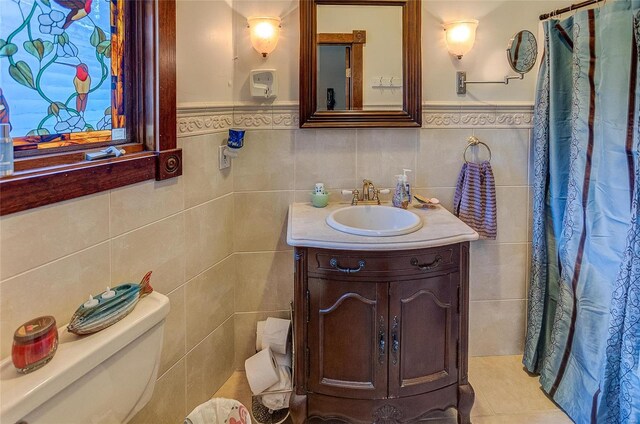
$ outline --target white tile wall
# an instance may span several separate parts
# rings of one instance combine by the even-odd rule
[[[0,356],[3,360],[10,355],[12,333],[20,324],[33,317],[48,314],[55,317],[59,325],[64,325],[87,296],[124,282],[137,282],[149,270],[153,271],[151,283],[155,290],[169,296],[171,308],[165,324],[165,334],[157,385],[152,401],[136,416],[135,423],[179,423],[192,408],[214,393],[234,369],[234,298],[235,276],[233,249],[234,218],[231,171],[221,175],[217,169],[217,146],[224,140],[222,135],[209,134],[195,137],[181,137],[178,142],[185,152],[185,175],[177,179],[161,182],[149,181],[102,193],[2,217],[0,222]]]
[[[520,353],[524,326],[530,218],[528,212],[529,120],[499,119],[499,111],[474,115],[463,108],[447,112],[427,111],[423,130],[297,130],[297,111],[265,105],[265,112],[218,110],[190,115],[181,110],[179,120],[179,147],[183,148],[184,174],[180,179],[159,183],[151,181],[0,218],[0,357],[8,357],[12,330],[31,317],[48,312],[63,324],[88,294],[102,290],[106,285],[138,280],[149,269],[154,269],[153,287],[169,296],[172,309],[167,319],[160,375],[152,401],[133,421],[137,423],[179,423],[194,406],[203,401],[251,354],[256,321],[270,315],[285,316],[293,285],[292,250],[285,242],[287,205],[292,201],[306,201],[314,183],[322,180],[332,192],[331,202],[342,200],[337,189],[357,187],[362,178],[370,178],[380,187],[391,187],[402,168],[412,168],[411,180],[417,193],[438,197],[449,209],[466,137],[474,134],[491,146],[498,192],[499,234],[497,241],[474,243],[472,250],[470,349],[474,355]],[[282,9],[283,29],[278,49],[264,61],[248,44],[244,16],[229,5],[252,7],[266,2],[178,1],[177,71],[178,101],[185,106],[251,101],[246,84],[249,69],[275,66],[281,78],[280,102],[298,99],[298,17],[296,5]],[[448,84],[458,64],[436,43],[425,43],[424,98],[459,101]],[[516,8],[520,17],[513,32],[536,22],[536,15],[562,1],[506,2],[495,10],[482,10],[490,2],[467,2],[469,7],[499,23]],[[247,128],[247,144],[230,170],[217,170],[217,147],[224,143],[226,129],[233,125]],[[440,23],[452,10],[449,2],[426,0],[423,5],[425,41],[441,34]],[[485,23],[475,52],[464,58],[471,64],[503,44],[512,30],[503,26],[500,33],[491,32],[498,26]],[[534,77],[527,76],[526,83],[482,92],[482,98],[530,101]],[[490,63],[476,70],[494,79],[497,67]],[[496,128],[480,128],[493,122]],[[250,290],[250,297],[238,294]]]
[[[394,176],[407,166],[415,171],[410,177],[416,193],[441,199],[444,206],[450,208],[467,136],[474,134],[491,146],[497,187],[499,230],[498,240],[473,242],[471,252],[471,313],[470,350],[472,355],[516,354],[522,351],[525,315],[529,233],[529,129],[520,127],[495,129],[428,128],[408,130],[305,130],[276,126],[255,116],[258,128],[248,128],[244,147],[230,170],[217,170],[217,147],[225,142],[226,127],[189,137],[188,130],[178,139],[186,160],[184,176],[172,182],[148,182],[0,218],[0,336],[2,358],[9,353],[12,329],[35,315],[50,313],[62,324],[85,297],[110,285],[139,279],[148,270],[153,270],[152,285],[170,297],[172,308],[167,321],[158,387],[151,404],[140,413],[140,417],[179,417],[212,394],[233,370],[241,367],[254,348],[255,322],[268,316],[286,316],[293,293],[293,252],[286,242],[287,208],[292,201],[306,201],[315,182],[323,181],[332,193],[332,201],[350,201],[338,191],[357,187],[365,177],[373,180],[378,187],[393,187]],[[179,389],[180,395],[167,401],[168,391]]]
[[[293,276],[292,267],[284,267],[284,260],[291,261],[292,251],[285,243],[287,206],[291,199],[290,186],[269,176],[281,169],[285,176],[294,168],[293,185],[296,189],[293,200],[306,202],[315,182],[324,182],[331,192],[331,202],[348,202],[350,197],[340,195],[340,189],[352,189],[360,186],[362,178],[372,179],[377,187],[393,187],[394,176],[407,167],[415,171],[409,176],[416,193],[441,199],[444,206],[451,210],[455,185],[462,162],[462,154],[469,136],[475,135],[491,147],[498,203],[498,238],[494,241],[480,241],[472,243],[471,270],[471,312],[474,321],[471,351],[474,355],[513,354],[522,353],[523,342],[529,235],[528,203],[529,129],[521,123],[510,128],[484,125],[491,128],[460,128],[455,125],[442,125],[438,128],[396,130],[386,129],[359,130],[275,128],[270,124],[261,124],[255,129],[247,129],[247,140],[238,158],[234,160],[234,187],[239,187],[237,169],[254,178],[261,173],[266,177],[259,182],[245,185],[242,191],[235,191],[235,249],[239,269],[236,301],[236,366],[241,367],[245,358],[252,353],[252,341],[255,336],[255,322],[270,313],[279,314],[288,303],[282,297],[283,292],[292,297],[291,290],[283,290],[287,283],[291,288]],[[289,164],[270,160],[282,141],[294,138],[295,149]],[[466,113],[468,119],[475,120],[474,114],[483,115],[484,110]],[[501,111],[494,107],[491,112],[494,124]]]

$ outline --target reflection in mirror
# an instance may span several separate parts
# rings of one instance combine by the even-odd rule
[[[351,46],[339,45],[318,45],[318,94],[326,93],[326,99],[319,94],[318,99],[317,110],[343,110],[352,109],[351,100],[351,89],[350,80],[346,77],[347,71],[350,67]]]
[[[537,43],[534,34],[527,30],[522,30],[515,35],[511,40],[507,52],[508,61],[512,69],[516,72],[523,74],[528,72],[532,69],[536,62],[537,54]]]
[[[327,128],[420,127],[422,122],[421,41],[421,0],[304,0],[300,2],[300,128]]]
[[[320,95],[326,91],[327,103],[323,104],[322,95],[318,96],[317,110],[362,110],[362,102],[363,53],[363,47],[366,42],[366,31],[356,30],[351,33],[319,33],[317,39],[318,50],[317,54],[318,60],[318,88]]]
[[[337,110],[402,110],[403,104],[402,77],[403,73],[402,50],[402,6],[383,6],[341,5],[317,5],[317,88],[316,111]]]

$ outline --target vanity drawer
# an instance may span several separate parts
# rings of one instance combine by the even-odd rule
[[[308,272],[317,276],[329,276],[333,278],[343,275],[352,278],[360,277],[373,278],[395,278],[399,276],[412,276],[452,269],[458,267],[460,251],[459,244],[455,244],[436,248],[390,252],[360,251],[338,251],[322,249],[309,249],[308,262]]]

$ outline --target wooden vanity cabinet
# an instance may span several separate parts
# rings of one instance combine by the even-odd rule
[[[362,251],[339,251],[311,248],[296,248],[295,298],[294,304],[295,360],[295,388],[291,403],[292,416],[296,424],[315,418],[348,423],[407,423],[417,421],[431,412],[452,407],[458,408],[458,423],[470,423],[469,416],[474,397],[473,390],[467,380],[468,276],[468,242],[434,248],[388,252]]]

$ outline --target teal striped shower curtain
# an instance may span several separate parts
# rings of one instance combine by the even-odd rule
[[[539,373],[542,387],[576,423],[640,423],[640,169],[638,152],[640,147],[640,93],[638,71],[640,28],[640,0],[607,1],[600,9],[580,11],[568,19],[544,21],[545,49],[539,74],[536,98],[533,143],[534,156],[532,265],[529,292],[527,333],[523,362],[528,371]]]

